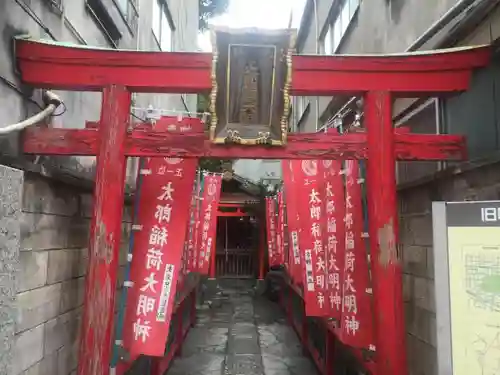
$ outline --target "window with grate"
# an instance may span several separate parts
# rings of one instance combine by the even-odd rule
[[[56,13],[60,15],[62,14],[63,7],[62,0],[44,0],[43,2],[52,10]]]
[[[432,98],[411,112],[396,124],[396,126],[404,126],[409,128],[411,133],[422,134],[439,134],[440,130],[440,104],[438,99]],[[397,162],[397,181],[399,184],[411,182],[436,173],[440,168],[440,162],[432,161],[410,161],[408,162]]]
[[[347,32],[348,28],[354,17],[360,5],[360,0],[344,0],[339,2],[339,4],[334,13],[334,17],[330,18],[326,31],[322,39],[322,45],[323,53],[328,55],[335,54],[343,38]]]
[[[114,0],[116,5],[120,12],[124,20],[127,24],[132,34],[136,33],[138,25],[138,12],[136,2],[133,0]]]
[[[165,0],[153,0],[153,15],[152,28],[153,34],[159,47],[163,51],[173,51],[173,25],[169,11],[168,6]]]
[[[86,9],[96,21],[98,25],[101,29],[111,44],[115,47],[117,47],[118,43],[122,37],[122,35],[111,15],[110,15],[106,6],[102,0],[86,0]]]

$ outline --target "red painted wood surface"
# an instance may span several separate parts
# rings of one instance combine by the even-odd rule
[[[288,135],[288,144],[283,147],[215,145],[208,140],[206,134],[172,134],[151,130],[135,130],[127,138],[125,153],[128,156],[148,157],[155,156],[184,157],[204,157],[228,159],[332,159],[343,160],[368,158],[367,133],[356,133],[341,135],[318,133],[296,133]],[[28,129],[24,132],[23,149],[26,154],[49,155],[72,155],[81,156],[96,155],[100,143],[98,130],[94,129],[53,129],[37,127]],[[395,135],[395,157],[399,160],[464,160],[466,156],[465,137],[456,135],[411,134],[399,133]]]
[[[78,370],[78,375],[108,375],[109,371],[112,333],[114,319],[115,295],[119,262],[119,251],[121,239],[121,228],[124,197],[126,162],[124,147],[129,117],[131,94],[123,86],[113,86],[104,89],[99,134],[101,141],[98,152],[93,212],[90,230],[89,255],[88,270],[86,280],[84,306],[81,331]]]
[[[30,40],[18,39],[16,43],[16,53],[18,66],[22,76],[23,82],[39,87],[68,90],[97,91],[110,84],[118,84],[128,87],[131,92],[189,93],[208,92],[211,88],[212,55],[204,53],[179,53],[128,51],[120,51],[109,49],[69,47]]]
[[[86,91],[99,89],[110,84],[121,84],[136,92],[155,92],[176,93],[209,91],[211,87],[212,55],[201,53],[169,53],[126,51],[71,47],[34,41],[20,38],[16,40],[16,51],[17,63],[24,83],[39,87]],[[345,55],[325,56],[292,56],[292,85],[291,90],[293,95],[332,95],[336,93],[357,93],[368,90],[378,90],[382,89],[410,93],[426,93],[465,90],[468,86],[471,69],[486,66],[490,57],[490,48],[485,46],[441,52],[417,53],[405,55],[366,56],[349,56]]]
[[[402,288],[402,273],[401,260],[397,250],[398,238],[398,229],[397,204],[394,147],[394,135],[392,119],[392,100],[390,92],[369,92],[364,98],[365,114],[365,122],[367,126],[369,157],[367,164],[367,194],[369,221],[370,245],[375,315],[375,325],[377,365],[378,374],[404,375],[408,373],[406,361],[406,340]]]
[[[491,50],[489,46],[476,47],[400,55],[374,55],[294,56],[293,62],[292,85],[292,95],[300,96],[311,95],[361,94],[366,91],[379,90],[391,91],[395,96],[419,97],[466,90],[469,86],[472,69],[486,66],[490,60]]]

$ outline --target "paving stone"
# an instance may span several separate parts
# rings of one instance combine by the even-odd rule
[[[217,303],[209,304],[212,298],[208,297],[206,301],[210,308],[198,309],[196,326],[190,331],[183,346],[182,355],[175,359],[166,375],[317,375],[316,370],[310,359],[303,355],[300,343],[292,328],[286,324],[286,320],[279,306],[267,300],[255,297],[246,283],[239,283],[235,285],[227,284],[223,286],[222,293],[228,298],[220,299]]]
[[[264,370],[262,362],[261,354],[239,354],[237,355],[231,355],[226,357],[226,359],[224,371],[224,375],[264,375]]]

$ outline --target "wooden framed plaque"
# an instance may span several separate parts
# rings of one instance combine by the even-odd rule
[[[245,145],[266,144],[280,146],[286,143],[290,105],[289,91],[291,83],[291,63],[296,33],[293,29],[278,30],[238,29],[216,28],[212,30],[213,60],[211,103],[210,139],[215,143],[235,143]]]

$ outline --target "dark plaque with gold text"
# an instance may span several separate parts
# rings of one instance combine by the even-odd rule
[[[210,137],[214,143],[234,143],[248,145],[256,144],[285,145],[290,104],[289,91],[291,80],[291,58],[296,31],[289,29],[283,30],[234,29],[218,28],[213,30],[214,65],[213,70],[213,87],[211,95],[211,117]]]

